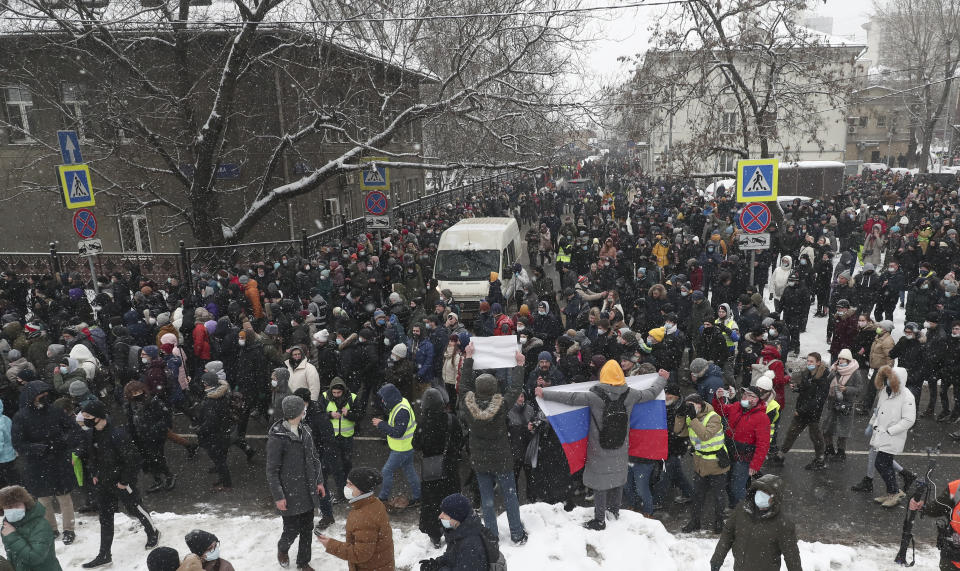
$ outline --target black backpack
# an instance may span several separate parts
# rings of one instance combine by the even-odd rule
[[[596,419],[591,415],[592,420],[597,425],[599,433],[599,442],[601,447],[608,450],[621,448],[629,432],[629,416],[625,406],[625,400],[629,394],[629,390],[624,392],[619,398],[612,400],[607,393],[596,386],[590,390],[604,401],[604,407],[602,415],[602,423],[597,423]]]

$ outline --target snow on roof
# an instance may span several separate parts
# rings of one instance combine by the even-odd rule
[[[798,168],[802,169],[813,168],[845,168],[845,163],[837,161],[799,161],[795,162],[780,162],[780,168]]]
[[[372,32],[359,21],[354,25],[345,25],[335,17],[321,17],[314,8],[310,0],[291,0],[280,4],[268,12],[260,27],[273,30],[288,30],[311,35],[324,42],[363,57],[382,62],[429,79],[438,79],[415,55],[411,46],[405,43],[403,33],[391,30],[379,34]],[[92,9],[99,21],[109,25],[114,32],[145,32],[172,31],[163,6],[144,5],[143,0],[110,0],[105,6]],[[9,0],[3,4],[6,10],[0,11],[0,35],[16,35],[63,32],[61,25],[36,6],[45,4],[53,4],[55,0]],[[219,31],[234,30],[244,21],[236,3],[226,0],[213,0],[210,5],[191,5],[187,29]],[[75,8],[65,3],[62,8],[54,8],[53,12],[68,23],[82,24]],[[177,11],[173,9],[170,13],[175,15]]]

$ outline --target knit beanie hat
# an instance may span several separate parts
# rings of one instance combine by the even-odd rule
[[[91,400],[81,407],[82,412],[89,414],[98,419],[106,419],[108,414],[107,408],[102,402],[95,400]]]
[[[219,385],[219,378],[217,374],[213,372],[207,371],[201,377],[202,382],[205,387],[215,387]]]
[[[147,558],[147,567],[148,571],[176,571],[180,566],[180,557],[178,552],[174,548],[164,546],[153,549],[149,554]]]
[[[268,323],[263,331],[267,335],[279,335],[279,329],[277,325],[273,323]]]
[[[690,365],[690,372],[697,376],[702,376],[706,372],[709,365],[709,361],[698,357],[693,360]]]
[[[304,410],[304,401],[299,396],[291,395],[287,395],[281,402],[281,406],[284,420],[289,420],[298,417]]]
[[[367,493],[373,491],[382,481],[382,475],[378,469],[367,467],[354,468],[348,475],[348,480],[363,493]]]
[[[87,385],[84,381],[78,380],[74,380],[69,386],[68,391],[70,396],[76,397],[80,397],[88,393],[88,389]]]
[[[550,353],[546,351],[541,351],[538,355],[538,361],[540,361],[545,360],[552,363],[552,357]]]
[[[393,347],[390,354],[399,359],[406,358],[408,349],[404,343],[399,343]]]
[[[494,394],[498,391],[499,385],[497,378],[490,374],[483,374],[476,378],[476,394],[478,398],[486,400],[492,398]]]
[[[441,512],[445,513],[458,522],[464,522],[474,511],[472,506],[470,500],[460,493],[455,493],[445,497],[442,501],[440,506]]]

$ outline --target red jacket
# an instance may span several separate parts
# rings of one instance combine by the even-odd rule
[[[761,351],[761,358],[758,362],[768,366],[769,370],[773,371],[775,375],[773,380],[773,384],[777,402],[780,404],[781,408],[785,406],[785,386],[790,382],[791,376],[787,374],[778,349],[775,345],[766,344]]]
[[[689,271],[688,279],[690,280],[692,290],[697,290],[702,288],[703,282],[703,271],[701,267],[697,267],[694,269]]]
[[[495,320],[495,328],[493,334],[495,336],[510,335],[514,334],[515,330],[513,321],[506,314],[502,314]]]
[[[719,399],[714,398],[712,405],[727,421],[726,435],[738,444],[737,450],[729,451],[731,458],[738,461],[749,461],[751,470],[760,471],[769,450],[770,442],[770,421],[762,404],[745,411],[738,402],[731,404],[722,404]],[[752,451],[746,450],[739,445],[753,446]]]
[[[193,353],[196,358],[207,361],[211,359],[211,350],[208,333],[203,323],[197,322],[193,330]]]

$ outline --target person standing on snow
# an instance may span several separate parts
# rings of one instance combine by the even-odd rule
[[[779,571],[783,561],[789,571],[801,571],[802,567],[797,538],[795,524],[782,513],[782,479],[776,475],[768,474],[752,482],[746,500],[741,502],[725,525],[710,562],[711,571],[719,571],[728,553],[732,550],[734,558],[734,571]]]
[[[0,571],[61,571],[62,568],[55,554],[55,538],[52,530],[44,517],[45,507],[36,501],[26,489],[17,485],[0,488],[0,509],[3,513],[2,529],[0,533],[8,560],[0,557]]]
[[[351,571],[386,571],[395,569],[395,559],[393,537],[389,516],[385,506],[374,494],[376,487],[383,481],[380,472],[374,468],[362,467],[351,470],[343,493],[350,501],[350,511],[347,517],[345,540],[339,541],[322,534],[317,534],[317,539],[325,548],[329,554],[347,562]]]
[[[589,406],[591,420],[589,430],[586,463],[583,475],[584,485],[594,491],[594,518],[584,523],[585,528],[595,530],[605,530],[605,514],[608,510],[618,518],[623,485],[627,482],[627,469],[634,470],[635,480],[644,479],[649,481],[649,477],[639,473],[646,465],[640,464],[628,465],[630,416],[635,404],[655,399],[663,391],[670,373],[661,368],[659,376],[650,387],[642,390],[632,389],[626,385],[624,373],[618,361],[608,360],[600,371],[599,383],[586,392],[545,392],[541,386],[534,391],[537,397],[574,406]],[[619,412],[622,406],[626,416],[604,415],[609,408]],[[651,514],[653,509],[651,505],[645,507]]]

